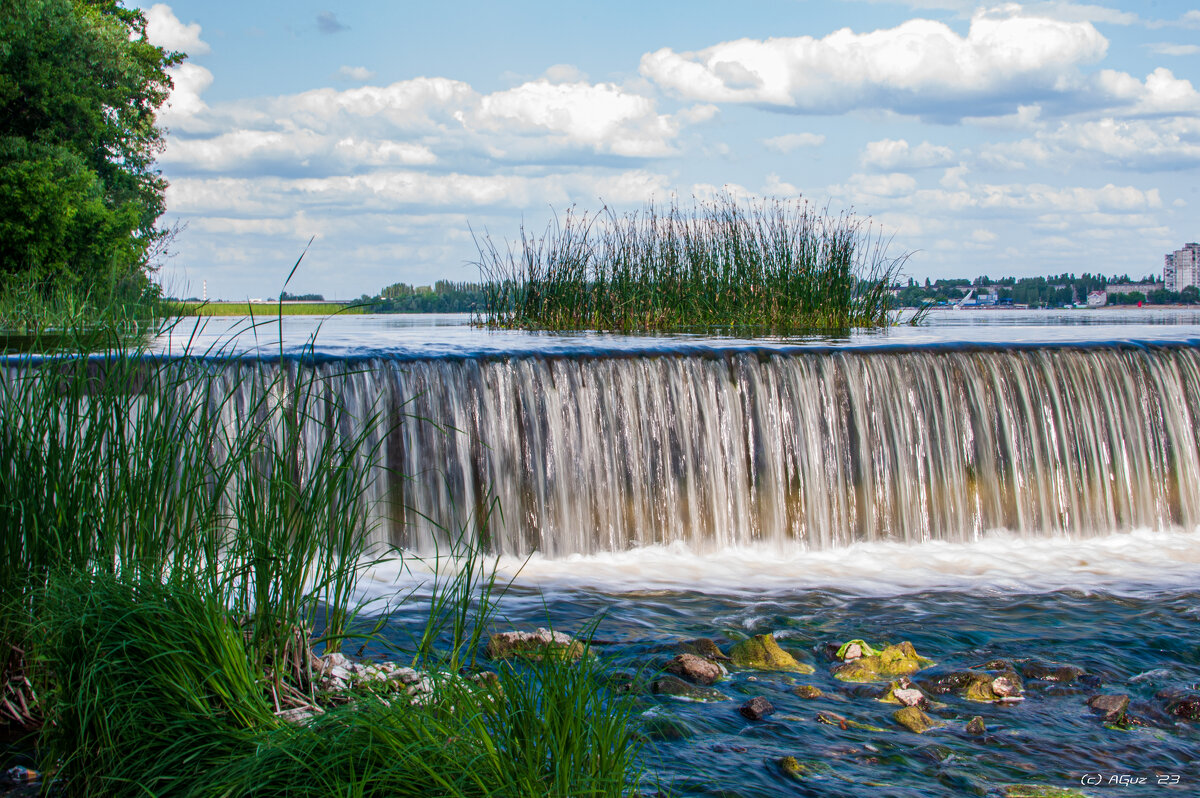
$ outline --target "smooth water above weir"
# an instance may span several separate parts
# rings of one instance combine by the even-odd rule
[[[1200,350],[1191,346],[1094,345],[1085,347],[850,349],[816,352],[770,350],[673,354],[488,357],[358,361],[348,370],[343,362],[316,365],[331,378],[330,390],[361,419],[378,412],[380,428],[402,421],[382,444],[384,464],[376,489],[387,539],[421,551],[434,551],[437,533],[428,518],[447,529],[470,528],[494,499],[499,504],[486,533],[497,553],[557,557],[677,543],[699,552],[753,544],[825,549],[861,542],[969,542],[999,528],[1025,536],[1089,536],[1139,528],[1193,527],[1200,522],[1200,403]]]

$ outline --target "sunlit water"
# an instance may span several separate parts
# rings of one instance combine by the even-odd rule
[[[645,696],[641,710],[652,739],[646,764],[674,793],[696,795],[930,796],[993,795],[1006,783],[1076,786],[1091,795],[1200,795],[1200,727],[1167,714],[1167,692],[1200,690],[1200,370],[1200,312],[1125,309],[1095,311],[942,311],[923,326],[794,340],[522,333],[471,329],[462,317],[354,317],[269,321],[232,345],[240,355],[292,359],[308,350],[329,365],[354,361],[361,375],[343,389],[343,400],[434,415],[457,431],[437,438],[413,423],[389,450],[399,468],[451,478],[449,495],[432,486],[381,496],[460,523],[490,490],[504,499],[506,519],[492,530],[501,581],[513,583],[501,604],[502,627],[576,630],[599,617],[596,638],[615,669],[659,668],[681,640],[706,635],[726,644],[747,635],[771,632],[818,669],[814,676],[737,672],[718,686],[732,701],[706,704]],[[920,737],[898,727],[870,690],[835,681],[824,645],[860,637],[875,642],[909,640],[943,672],[998,658],[1073,663],[1088,671],[1081,684],[1026,681],[1026,700],[1013,705],[977,704],[949,694],[931,713],[942,726]],[[428,578],[410,556],[407,570],[381,565],[363,585],[368,595],[387,600]],[[1110,730],[1085,704],[1088,695],[1126,693],[1142,726]],[[227,344],[231,321],[214,320],[191,336],[178,326],[162,350],[199,352]],[[789,780],[774,763],[787,754],[830,766],[804,781]],[[421,618],[421,588],[398,613],[391,634],[401,644]],[[735,708],[755,694],[770,698],[778,712],[762,724],[744,720]],[[410,525],[388,536],[428,556],[433,538]],[[881,730],[847,730],[815,721],[818,712],[834,712]],[[827,697],[805,701],[790,691],[796,682],[820,686]],[[968,736],[965,723],[982,715],[988,733]],[[1109,786],[1080,785],[1098,774]]]

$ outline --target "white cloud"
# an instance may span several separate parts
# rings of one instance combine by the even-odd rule
[[[184,24],[176,16],[170,6],[160,3],[152,6],[144,11],[147,22],[147,38],[154,44],[167,50],[181,51],[191,56],[210,52],[210,46],[200,38],[201,26],[197,23]]]
[[[373,78],[375,73],[367,68],[362,66],[352,66],[344,65],[339,68],[335,74],[335,78],[339,80],[353,82],[365,82]]]
[[[1181,44],[1173,43],[1159,42],[1146,45],[1149,50],[1156,54],[1171,56],[1188,56],[1200,54],[1200,45],[1194,44]]]
[[[953,118],[1004,113],[1041,95],[1053,96],[1074,90],[1078,66],[1102,59],[1109,43],[1089,22],[1072,22],[1026,15],[1017,7],[975,14],[965,38],[937,20],[911,19],[894,28],[859,34],[845,28],[820,39],[805,37],[726,41],[697,52],[677,53],[667,47],[644,55],[641,62],[642,75],[685,97],[714,102],[752,103],[779,110],[807,113],[838,113],[864,107]]]
[[[984,158],[997,165],[1010,158],[1046,165],[1066,166],[1078,163],[1106,163],[1119,168],[1149,171],[1170,170],[1200,166],[1200,119],[1180,116],[1129,120],[1106,118],[1096,120],[1064,122],[1052,130],[1039,131],[1033,138],[991,146],[985,150]]]
[[[435,208],[456,207],[526,208],[532,206],[562,206],[579,201],[591,206],[601,199],[615,204],[644,202],[650,196],[666,196],[670,184],[665,176],[644,170],[562,172],[545,176],[444,174],[405,170],[379,170],[363,175],[340,175],[322,178],[247,177],[178,178],[168,187],[167,199],[172,212],[184,215],[209,214],[277,217],[306,207],[327,215],[340,213],[389,212],[401,207]]]
[[[576,66],[569,64],[555,64],[545,70],[542,77],[547,81],[553,83],[579,83],[588,81],[587,75],[580,70]]]
[[[932,144],[926,141],[912,148],[906,140],[884,139],[868,143],[860,159],[860,163],[866,168],[881,171],[904,171],[927,168],[949,166],[955,163],[957,156],[951,148]]]
[[[785,154],[801,148],[818,147],[825,143],[826,137],[822,135],[805,132],[803,133],[791,133],[763,140],[763,144],[769,149]]]
[[[550,133],[573,145],[622,156],[645,157],[670,155],[676,152],[672,142],[679,132],[679,122],[673,117],[657,113],[653,100],[624,90],[614,84],[560,83],[539,80],[483,97],[477,110],[470,119],[484,130],[543,135]]]
[[[200,96],[213,83],[213,74],[205,68],[189,62],[185,62],[167,71],[175,85],[159,114],[160,122],[171,127],[187,127],[193,119],[209,108]]]

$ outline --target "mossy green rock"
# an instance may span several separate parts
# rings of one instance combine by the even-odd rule
[[[814,685],[798,685],[793,688],[792,692],[801,698],[808,699],[816,699],[824,696],[824,692]]]
[[[888,680],[894,677],[909,675],[935,663],[917,653],[911,643],[906,641],[899,644],[886,647],[877,654],[862,657],[834,668],[833,674],[838,680],[850,682],[867,682]]]
[[[776,761],[780,769],[784,774],[793,778],[801,779],[829,769],[824,763],[801,761],[792,756],[786,756]]]
[[[757,636],[737,643],[730,649],[729,656],[734,667],[765,670],[788,671],[809,674],[816,670],[810,665],[800,662],[781,648],[771,634]]]
[[[892,716],[898,724],[915,733],[922,734],[935,727],[934,721],[928,715],[918,708],[910,706],[895,711]]]
[[[1003,795],[1007,798],[1088,798],[1087,794],[1075,789],[1037,785],[1008,785],[1003,788]]]

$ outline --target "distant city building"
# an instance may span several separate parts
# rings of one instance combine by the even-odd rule
[[[1185,244],[1184,248],[1165,255],[1163,272],[1165,289],[1172,292],[1178,292],[1190,286],[1200,285],[1200,243],[1192,242]]]
[[[1088,293],[1087,298],[1087,307],[1100,307],[1107,304],[1107,293],[1104,291],[1093,291]]]

